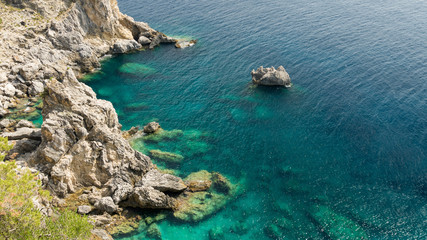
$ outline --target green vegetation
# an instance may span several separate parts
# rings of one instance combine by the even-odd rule
[[[9,161],[5,162],[1,161],[0,164],[0,240],[5,239],[89,239],[91,234],[90,232],[93,227],[88,221],[87,217],[83,217],[69,210],[65,210],[55,211],[51,217],[46,216],[37,208],[38,202],[49,202],[51,199],[49,192],[41,188],[41,183],[36,174],[32,174],[29,170],[18,169],[14,161]],[[7,138],[0,138],[0,148],[2,161],[11,147],[7,142]]]
[[[13,145],[9,145],[8,143],[8,139],[3,137],[0,137],[0,162],[2,162],[7,154],[7,152],[11,150],[13,147]]]

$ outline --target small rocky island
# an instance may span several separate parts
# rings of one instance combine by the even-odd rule
[[[288,74],[283,66],[279,66],[276,70],[274,67],[269,68],[265,68],[262,66],[256,70],[252,70],[251,74],[253,83],[258,84],[256,85],[277,86],[283,86],[288,88],[292,86],[291,81],[289,74]]]

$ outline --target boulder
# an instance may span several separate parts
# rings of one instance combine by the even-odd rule
[[[6,96],[13,97],[15,95],[16,89],[11,83],[7,83],[2,90],[1,88],[0,91],[3,90],[3,94]]]
[[[139,182],[135,185],[136,187],[141,186],[146,186],[153,187],[153,188],[162,192],[181,192],[187,188],[187,187],[182,180],[178,177],[168,174],[161,173],[154,169],[145,174],[141,181]]]
[[[77,210],[77,214],[78,213],[82,215],[86,215],[92,211],[92,206],[86,205],[81,205],[83,206],[78,206]]]
[[[118,210],[118,206],[116,205],[111,197],[104,197],[100,199],[95,203],[94,207],[99,210],[111,214],[117,211]]]
[[[151,43],[151,40],[148,38],[144,36],[140,36],[138,40],[138,43],[142,45],[147,45]]]
[[[156,122],[152,122],[148,123],[145,127],[144,125],[143,132],[148,134],[156,132],[160,127],[160,124]]]
[[[24,127],[29,128],[33,128],[35,127],[33,123],[27,120],[19,120],[19,122],[14,126],[17,128],[22,128]]]
[[[276,71],[275,67],[267,68],[263,68],[262,66],[256,70],[252,70],[251,74],[253,83],[260,85],[275,86],[280,86],[291,87],[291,80],[288,73],[286,71],[283,66],[279,66]]]
[[[132,40],[118,40],[113,46],[111,52],[117,54],[126,53],[132,51],[142,48],[142,45],[137,42],[138,41]]]
[[[174,199],[164,193],[157,190],[152,187],[148,186],[142,186],[140,187],[136,187],[133,192],[128,201],[124,202],[124,206],[144,208],[163,209],[171,209],[174,205]]]

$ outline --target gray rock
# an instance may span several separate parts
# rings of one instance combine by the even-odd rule
[[[33,128],[23,127],[24,128],[20,128],[13,132],[5,132],[1,134],[1,136],[6,137],[10,140],[17,140],[26,138],[36,140],[41,140],[41,129],[37,128]]]
[[[40,140],[36,140],[25,138],[24,139],[18,140],[15,143],[13,147],[9,152],[6,158],[9,159],[10,159],[11,156],[13,156],[17,159],[22,157],[22,155],[29,154],[30,154],[36,151],[41,142]]]
[[[3,94],[10,97],[14,96],[16,91],[15,87],[10,83],[7,83],[2,90],[3,90]]]
[[[111,215],[110,215],[106,212],[102,215],[96,215],[90,216],[90,219],[93,220],[94,223],[96,227],[103,227],[108,224],[111,223],[112,219]]]
[[[86,215],[92,211],[92,206],[86,205],[81,205],[83,206],[78,206],[77,210],[77,214],[78,213],[82,215]]]
[[[148,123],[145,127],[144,125],[143,131],[144,133],[148,133],[148,134],[156,132],[160,127],[160,124],[156,122],[152,122]]]
[[[151,40],[148,38],[144,36],[140,36],[138,40],[138,44],[139,43],[142,45],[147,45],[151,43]]]
[[[31,81],[36,75],[40,68],[40,67],[39,63],[35,62],[32,62],[25,65],[20,69],[19,74],[27,81]]]
[[[113,45],[112,49],[112,53],[118,54],[123,53],[125,53],[142,48],[141,44],[134,40],[119,40]]]
[[[169,174],[165,174],[161,173],[154,169],[145,174],[141,181],[136,184],[136,187],[142,186],[146,186],[153,187],[153,188],[162,192],[180,192],[184,191],[187,187],[182,180],[178,177]]]
[[[260,85],[275,86],[280,86],[291,87],[291,80],[288,73],[286,71],[283,66],[279,66],[277,70],[273,67],[269,68],[263,68],[262,66],[256,70],[252,70],[251,74],[253,83]]]
[[[24,128],[22,127],[31,128],[35,128],[34,124],[31,122],[27,120],[21,119],[23,120],[19,120],[16,124],[15,127],[18,128]]]
[[[16,120],[5,118],[6,119],[2,119],[0,122],[0,127],[1,129],[5,128],[9,128],[14,126],[16,124]]]
[[[173,207],[174,203],[174,199],[170,197],[164,193],[157,190],[152,187],[146,186],[141,186],[143,187],[138,187],[134,189],[134,191],[130,197],[128,201],[124,202],[124,206],[136,207],[143,208],[151,208],[155,209],[158,208],[165,209],[169,209]]]
[[[44,84],[42,82],[38,81],[33,81],[31,86],[28,89],[28,93],[30,96],[34,96],[38,95],[44,91]]]
[[[90,231],[92,232],[91,233],[97,237],[102,240],[113,240],[112,236],[109,234],[108,233],[106,230],[102,229],[94,229]]]
[[[180,48],[185,48],[193,46],[197,43],[197,40],[192,40],[190,41],[178,41],[175,45],[175,47]]]
[[[94,207],[99,210],[107,212],[107,213],[111,214],[117,211],[118,210],[118,206],[116,205],[111,197],[104,197],[100,199],[95,203]]]

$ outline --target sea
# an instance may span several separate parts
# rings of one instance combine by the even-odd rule
[[[267,239],[427,239],[427,1],[423,0],[260,0],[173,1],[118,0],[120,10],[136,20],[146,22],[153,28],[175,38],[199,40],[195,46],[178,50],[173,44],[164,44],[154,49],[116,56],[105,60],[97,73],[89,75],[82,80],[94,89],[98,97],[113,102],[124,130],[156,121],[167,131],[182,131],[184,137],[172,138],[160,143],[136,143],[136,148],[145,153],[152,148],[184,155],[184,161],[173,169],[182,178],[193,172],[203,170],[219,172],[241,187],[241,191],[214,213],[197,222],[179,221],[171,214],[157,224],[163,240]],[[292,88],[256,86],[251,83],[251,70],[261,67],[281,66],[289,73],[293,83]],[[141,230],[116,239],[144,239],[145,233]],[[152,158],[159,167],[170,167]]]

